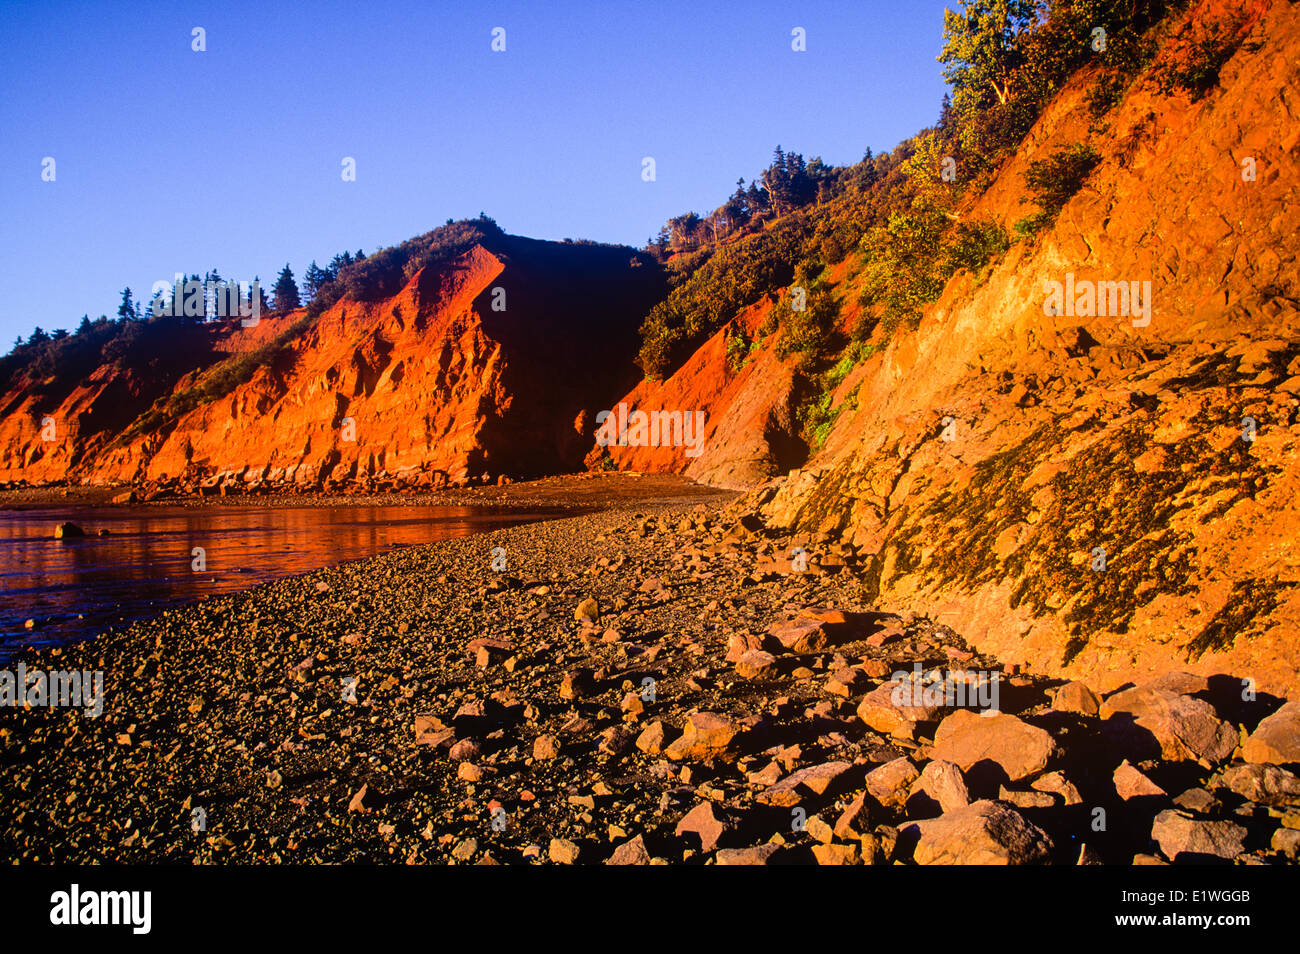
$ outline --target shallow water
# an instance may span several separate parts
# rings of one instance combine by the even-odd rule
[[[207,507],[159,506],[88,507],[0,510],[0,660],[22,645],[57,645],[93,636],[114,624],[153,615],[171,606],[407,546],[417,545],[561,515],[567,511],[435,506],[268,507],[224,505]],[[66,520],[80,525],[87,537],[54,540],[54,526]],[[204,570],[194,570],[194,548],[203,548]],[[35,630],[24,629],[28,618],[38,621]]]

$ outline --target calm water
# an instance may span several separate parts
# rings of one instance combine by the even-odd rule
[[[353,506],[286,508],[249,506],[183,507],[128,507],[0,510],[0,660],[9,656],[18,645],[58,645],[102,632],[108,625],[155,614],[169,607],[215,593],[228,592],[387,551],[393,547],[412,546],[559,515],[562,511],[529,511],[440,506]],[[86,530],[86,538],[54,540],[55,525],[70,520]],[[194,547],[203,547],[206,567],[202,573],[192,570]],[[31,617],[40,627],[28,632],[23,625]]]

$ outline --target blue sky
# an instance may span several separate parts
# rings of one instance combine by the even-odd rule
[[[0,274],[7,290],[0,314],[1,351],[34,327],[74,327],[83,313],[113,315],[124,284],[142,298],[157,279],[217,267],[226,278],[271,280],[287,259],[299,279],[312,258],[323,264],[338,251],[392,245],[446,221],[487,212],[508,232],[540,238],[581,238],[642,245],[668,217],[690,210],[707,212],[766,165],[776,144],[837,165],[856,162],[867,147],[883,151],[936,119],[944,90],[939,67],[943,0],[859,0],[855,2],[646,2],[464,3],[439,0],[405,3],[21,3],[0,0]],[[657,181],[641,181],[641,159],[656,159]],[[806,30],[807,52],[791,51],[791,30]],[[193,27],[206,30],[206,53],[191,50]],[[506,52],[491,51],[492,30],[506,29]],[[341,179],[343,157],[356,160],[356,182]],[[44,157],[55,158],[55,182],[41,181]]]

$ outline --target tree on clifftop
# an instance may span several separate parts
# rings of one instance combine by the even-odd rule
[[[273,289],[275,300],[275,310],[282,313],[290,311],[300,307],[301,303],[298,289],[292,272],[287,262],[279,275]]]
[[[314,299],[321,289],[331,278],[330,272],[322,270],[313,259],[305,272],[304,285],[305,296],[309,302]]]
[[[817,185],[809,175],[802,155],[794,152],[785,153],[778,144],[775,150],[772,164],[761,175],[774,212],[779,215],[806,204],[816,197]]]
[[[130,288],[126,286],[122,293],[122,300],[118,310],[118,316],[121,321],[130,321],[138,319],[137,311],[132,299],[132,294]]]

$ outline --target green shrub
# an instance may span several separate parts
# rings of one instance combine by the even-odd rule
[[[1031,239],[1054,221],[1054,217],[1040,211],[1032,214],[1014,223],[1013,231],[1018,239]]]
[[[1021,201],[1034,201],[1041,210],[1015,224],[1014,229],[1019,236],[1031,236],[1051,225],[1067,202],[1081,189],[1088,176],[1100,161],[1100,156],[1090,144],[1079,143],[1071,147],[1059,150],[1047,158],[1031,162],[1024,175],[1031,195]]]
[[[1089,113],[1094,119],[1098,119],[1113,109],[1121,101],[1130,81],[1128,78],[1118,73],[1103,73],[1096,83],[1085,95],[1085,100]]]
[[[1229,18],[1221,22],[1200,24],[1198,36],[1192,38],[1178,54],[1168,60],[1155,71],[1156,82],[1162,93],[1168,95],[1177,91],[1187,91],[1193,101],[1199,100],[1218,84],[1220,71],[1241,45],[1244,38],[1241,32],[1243,18]]]
[[[944,270],[951,274],[962,268],[977,273],[990,261],[1001,257],[1009,249],[1009,240],[1006,232],[997,222],[960,222],[944,246],[945,257]]]
[[[726,338],[726,362],[728,370],[733,374],[738,373],[748,361],[752,351],[752,342],[748,341],[742,331],[737,330]]]
[[[259,369],[273,365],[289,348],[291,343],[302,336],[314,323],[315,319],[304,315],[269,342],[253,350],[235,354],[203,370],[189,387],[180,390],[161,400],[134,421],[109,446],[125,444],[139,434],[155,431],[162,427],[173,423],[200,406],[221,399],[252,378]]]
[[[941,295],[947,276],[941,273],[941,257],[944,236],[949,224],[947,216],[938,208],[921,206],[909,212],[890,215],[887,225],[874,227],[864,239],[862,245],[865,260],[862,302],[865,306],[883,305],[882,323],[887,337],[901,324],[919,321],[921,308]]]
[[[854,387],[837,406],[833,404],[833,396],[834,386],[829,384],[827,379],[824,375],[821,380],[821,389],[814,399],[802,405],[797,412],[804,438],[812,450],[820,450],[841,414],[846,410],[857,410],[858,387]]]
[[[766,230],[717,249],[710,257],[648,314],[641,327],[642,345],[636,362],[650,379],[663,379],[678,367],[701,343],[748,306],[789,283],[802,256],[804,240],[809,230],[805,216],[793,213]]]

